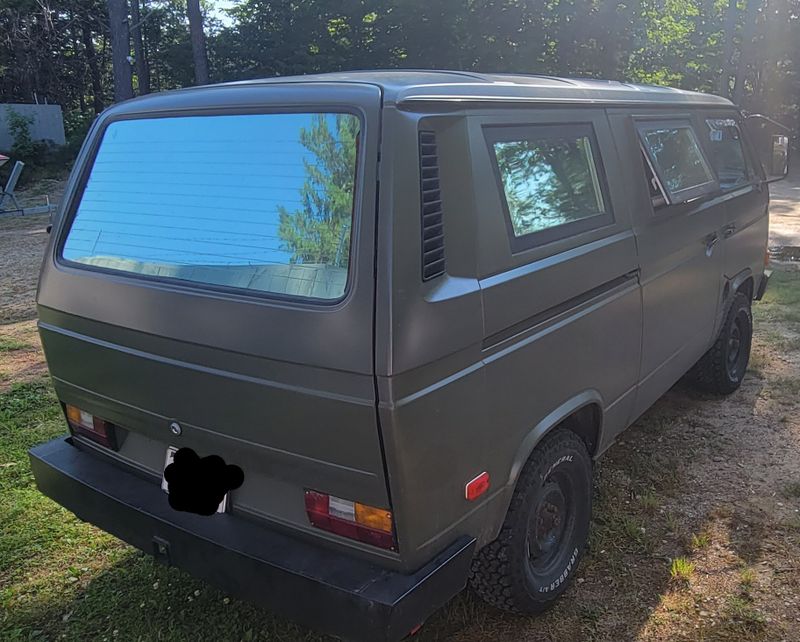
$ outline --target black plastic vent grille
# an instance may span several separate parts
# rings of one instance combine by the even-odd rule
[[[421,187],[421,220],[422,242],[422,278],[426,281],[444,274],[446,265],[445,257],[443,217],[441,195],[437,146],[435,132],[419,132]]]

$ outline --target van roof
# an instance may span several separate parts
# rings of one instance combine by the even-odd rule
[[[323,95],[337,84],[379,87],[385,104],[407,110],[424,109],[436,104],[436,109],[457,108],[461,105],[534,104],[589,104],[657,106],[661,105],[731,107],[730,100],[713,95],[667,87],[635,84],[597,79],[574,79],[535,75],[429,70],[398,69],[394,70],[364,70],[237,81],[189,88],[140,96],[114,106],[107,111],[114,114],[139,113],[161,109],[199,107],[215,100],[218,91],[237,87],[255,89],[281,84],[284,88],[293,85],[319,86]],[[246,90],[242,96],[243,103],[264,98],[248,96]]]
[[[732,106],[731,101],[718,96],[668,87],[627,83],[618,81],[594,79],[578,79],[537,75],[436,70],[399,69],[395,70],[365,70],[239,81],[224,85],[253,85],[279,83],[364,83],[380,86],[386,103],[410,106],[414,103],[431,102],[529,102],[646,104],[659,103],[722,106]]]

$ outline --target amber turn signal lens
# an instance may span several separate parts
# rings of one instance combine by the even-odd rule
[[[388,533],[392,533],[392,513],[384,509],[377,508],[355,502],[355,521],[359,524]]]
[[[66,405],[66,412],[68,420],[73,423],[77,424],[81,424],[81,412],[76,406]]]
[[[68,421],[76,426],[78,426],[88,430],[94,430],[94,419],[93,415],[74,406],[66,405],[66,413]]]
[[[391,511],[370,506],[307,489],[305,493],[305,504],[310,523],[318,528],[385,549],[396,550],[396,543],[394,537],[392,515]]]

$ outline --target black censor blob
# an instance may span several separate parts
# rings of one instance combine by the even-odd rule
[[[226,465],[221,456],[213,455],[201,458],[191,449],[183,447],[176,451],[172,462],[164,470],[164,477],[168,484],[169,505],[175,510],[195,513],[207,516],[213,515],[227,492],[241,486],[244,479],[243,471],[237,465]]]

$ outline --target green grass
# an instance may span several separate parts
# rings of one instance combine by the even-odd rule
[[[762,300],[754,305],[754,316],[757,321],[781,321],[793,324],[800,324],[800,271],[774,270],[767,289]]]
[[[763,329],[757,333],[761,340],[768,344],[780,352],[793,352],[800,351],[800,336],[789,336],[771,329]]]
[[[755,572],[751,567],[746,567],[740,571],[740,579],[742,587],[743,592],[749,592],[753,586],[757,577]]]
[[[753,604],[750,598],[743,596],[732,596],[727,600],[726,611],[727,615],[733,622],[746,631],[751,633],[759,631],[764,628],[766,621],[765,617]]]
[[[29,345],[13,337],[6,336],[0,335],[0,353],[23,349],[29,347]]]
[[[692,535],[691,540],[691,547],[694,551],[698,551],[706,549],[710,546],[711,542],[711,538],[708,532],[702,532],[697,534]]]
[[[316,640],[323,639],[258,608],[235,600],[180,571],[155,564],[152,559],[78,519],[38,492],[28,465],[27,449],[66,432],[62,415],[48,382],[18,385],[0,396],[0,581],[0,641],[43,640],[123,640]]]
[[[672,561],[670,569],[670,576],[675,580],[686,582],[690,580],[694,573],[695,569],[695,565],[686,558],[682,557],[678,557]]]
[[[651,491],[644,491],[639,497],[640,506],[649,514],[653,514],[660,507],[660,501],[657,495]]]

